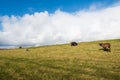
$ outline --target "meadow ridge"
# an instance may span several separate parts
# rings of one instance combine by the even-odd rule
[[[70,46],[70,44],[63,44],[47,46],[34,47],[28,48],[28,51],[25,50],[25,48],[20,49],[16,49],[0,50],[0,80],[120,80],[120,39],[115,39],[117,40],[105,40],[101,41],[85,42],[80,42],[79,41],[78,46]],[[107,52],[102,50],[98,50],[102,48],[98,44],[102,42],[107,42],[111,43],[111,52]]]

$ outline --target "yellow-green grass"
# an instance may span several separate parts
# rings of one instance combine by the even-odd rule
[[[0,50],[0,80],[120,80],[120,39],[116,40],[101,41],[89,42],[82,42],[77,45],[79,46],[70,46],[70,44],[55,45],[49,46],[43,46],[34,48],[29,48],[29,51],[27,51],[23,48],[24,49],[14,49],[4,50]],[[100,46],[97,44],[101,42],[107,42],[111,43],[111,52],[106,52],[102,50],[98,50],[100,49]]]

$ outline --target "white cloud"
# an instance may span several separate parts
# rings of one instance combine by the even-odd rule
[[[3,16],[0,20],[1,20],[1,24],[4,30],[0,31],[0,46],[18,46],[22,45],[27,46],[35,46],[52,44],[65,43],[73,41],[89,41],[98,40],[111,39],[120,38],[120,7],[118,4],[117,6],[105,8],[105,9],[93,11],[80,11],[73,13],[69,13],[58,10],[53,14],[49,14],[47,11],[43,12],[37,12],[31,15],[27,14],[21,17],[19,16],[13,16],[9,17],[7,16]],[[92,9],[95,8],[93,5]]]

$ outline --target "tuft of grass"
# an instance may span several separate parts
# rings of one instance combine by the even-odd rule
[[[92,42],[83,42],[78,44],[78,46],[72,46],[71,48],[70,44],[66,44],[49,46],[45,46],[29,48],[29,52],[24,49],[14,49],[4,50],[0,50],[0,80],[119,80],[120,78],[120,41],[119,39],[117,40],[108,40]],[[111,52],[107,52],[100,50],[100,46],[97,44],[101,42],[107,42],[111,43],[112,47],[110,48],[112,49]]]

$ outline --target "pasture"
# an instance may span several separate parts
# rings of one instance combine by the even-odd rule
[[[4,50],[0,50],[0,80],[120,80],[120,39],[115,40],[98,41],[92,42],[84,42],[78,43],[78,46],[70,46],[70,44],[66,44],[47,46],[35,47],[29,48],[29,51],[26,51],[24,48],[20,49],[14,49]],[[101,47],[97,44],[101,42],[107,42],[111,43],[111,52],[106,52],[102,50],[99,50]]]

